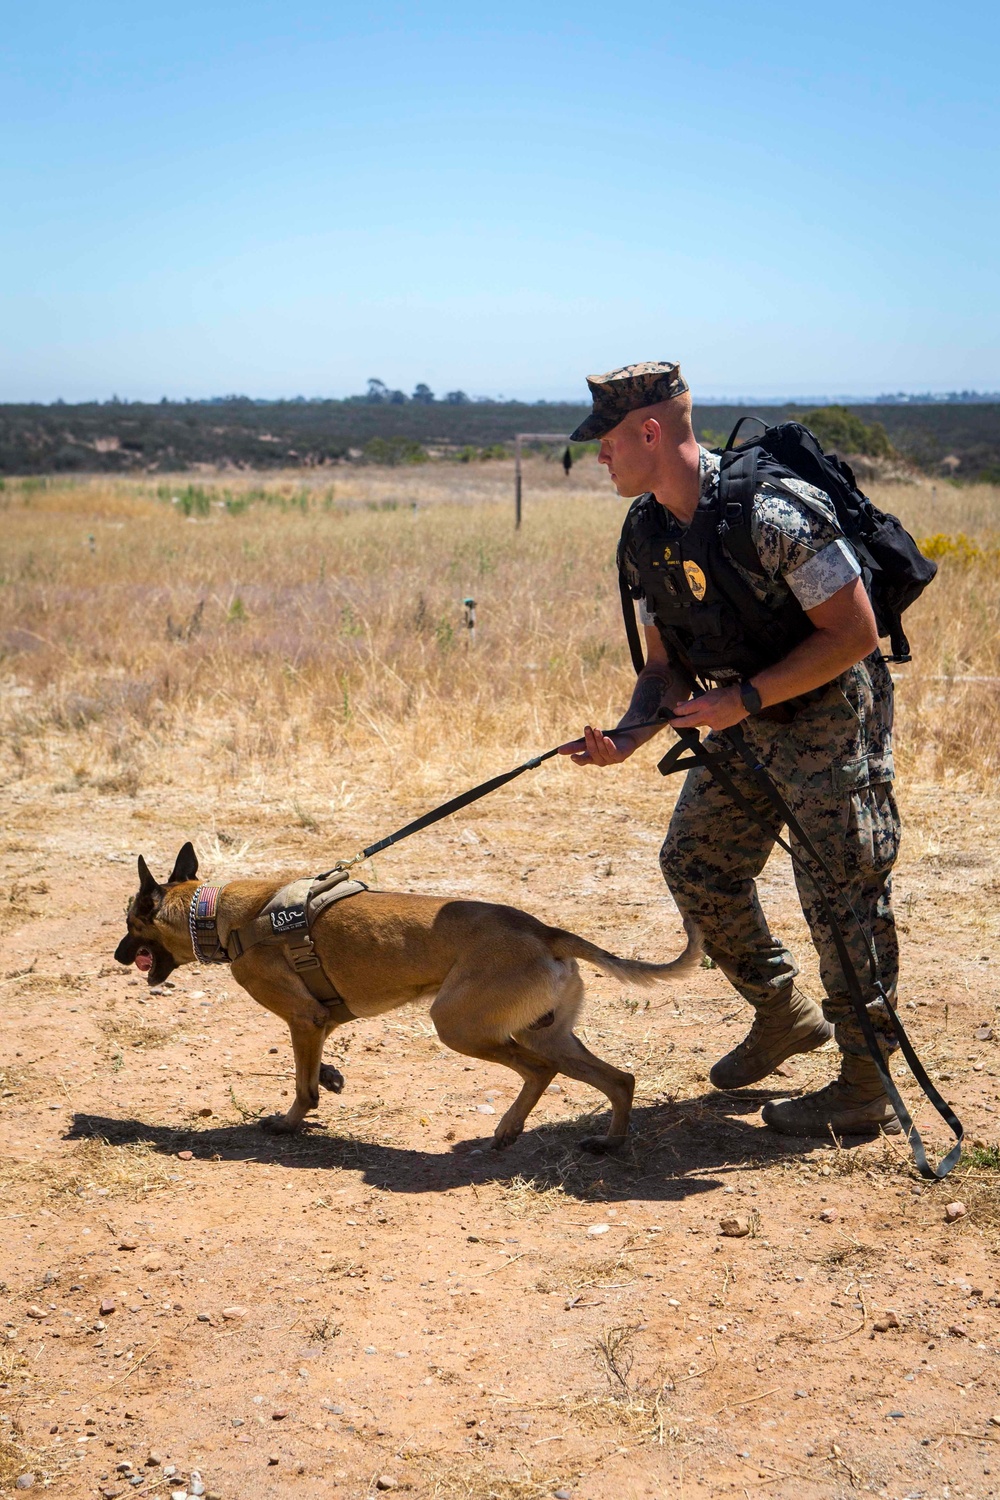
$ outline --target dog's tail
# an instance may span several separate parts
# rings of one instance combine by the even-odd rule
[[[555,957],[582,959],[624,983],[643,987],[655,985],[675,978],[698,966],[704,952],[701,933],[694,923],[685,918],[684,923],[687,940],[686,947],[678,957],[667,963],[659,964],[622,958],[606,951],[573,933],[556,929],[552,946]]]

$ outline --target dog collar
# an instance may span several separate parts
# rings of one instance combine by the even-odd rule
[[[195,960],[202,963],[229,963],[229,956],[219,937],[217,922],[218,903],[222,892],[222,886],[204,884],[198,887],[192,897],[188,914],[189,931]]]

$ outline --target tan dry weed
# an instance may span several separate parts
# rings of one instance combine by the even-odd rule
[[[612,560],[623,508],[597,473],[580,465],[568,486],[555,468],[538,462],[529,468],[524,529],[513,531],[509,465],[486,464],[474,476],[445,465],[317,478],[267,476],[265,495],[237,515],[215,505],[204,519],[185,518],[147,481],[102,478],[4,490],[5,587],[0,596],[0,731],[14,776],[46,775],[66,790],[132,797],[162,768],[165,751],[181,745],[207,782],[234,773],[260,784],[321,754],[341,790],[325,802],[289,796],[289,822],[355,837],[388,790],[426,798],[573,732],[583,716],[612,720],[627,700],[631,679],[617,604]],[[937,771],[991,776],[1000,764],[1000,564],[997,560],[998,489],[941,485],[876,487],[875,498],[897,510],[919,536],[935,537],[942,575],[906,617],[916,661],[899,672],[899,756]],[[475,646],[463,628],[462,599],[479,603]],[[224,476],[216,482],[232,491],[260,489],[260,478]],[[362,761],[369,773],[362,789],[351,769]]]

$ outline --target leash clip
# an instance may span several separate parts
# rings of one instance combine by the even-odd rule
[[[347,871],[366,858],[366,851],[362,850],[349,859],[339,861],[333,868],[334,871]]]

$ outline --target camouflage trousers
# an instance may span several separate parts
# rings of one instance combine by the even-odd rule
[[[734,782],[762,820],[758,824],[741,811],[703,767],[688,772],[660,855],[662,872],[680,912],[700,925],[707,952],[750,1005],[765,1007],[787,988],[799,970],[786,946],[773,936],[759,902],[756,883],[783,823],[741,760],[734,756],[727,767]],[[891,901],[891,871],[898,852],[900,825],[891,780],[868,784],[863,765],[819,767],[796,756],[794,742],[769,755],[763,724],[748,735],[779,791],[835,875],[839,890],[826,892],[839,919],[858,975],[869,989],[869,969],[865,941],[845,907],[845,896],[874,942],[886,995],[894,1006],[898,971],[898,947]],[[799,899],[818,955],[825,994],[823,1010],[843,1051],[861,1056],[869,1055],[849,995],[830,930],[809,876],[795,869]],[[873,999],[867,1007],[875,1030],[891,1049],[896,1043],[883,1003]]]

